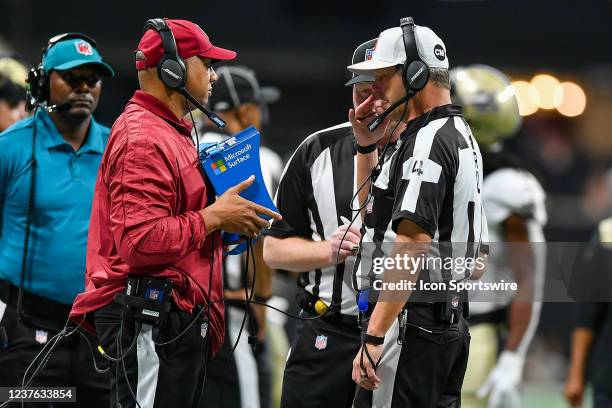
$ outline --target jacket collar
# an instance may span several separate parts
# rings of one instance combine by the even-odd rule
[[[462,116],[462,108],[458,105],[448,104],[433,108],[433,109],[413,119],[407,123],[406,129],[402,132],[401,139],[404,140],[419,129],[425,126],[431,121],[445,117],[456,116]]]
[[[190,136],[193,125],[188,121],[184,119],[180,119],[162,102],[154,96],[146,92],[139,90],[137,90],[134,95],[127,104],[133,103],[138,105],[160,117],[169,123],[174,127],[182,134],[186,136]]]

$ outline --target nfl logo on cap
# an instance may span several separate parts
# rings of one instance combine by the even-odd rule
[[[93,51],[91,45],[87,42],[83,40],[75,42],[76,51],[81,54],[84,55],[89,56],[93,54]]]
[[[375,48],[367,48],[365,54],[365,60],[371,60],[374,52]]]

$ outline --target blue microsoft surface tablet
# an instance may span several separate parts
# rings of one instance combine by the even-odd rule
[[[213,144],[200,143],[200,158],[203,169],[211,182],[217,195],[221,195],[228,189],[245,180],[251,175],[255,176],[255,182],[240,194],[244,198],[277,212],[277,209],[267,190],[262,173],[259,155],[260,133],[256,128],[252,126],[221,142]],[[247,246],[238,234],[223,233],[223,244],[234,246],[226,254],[238,254],[246,250]]]

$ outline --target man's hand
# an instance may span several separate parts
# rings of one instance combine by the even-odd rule
[[[359,228],[353,224],[354,225],[343,225],[337,228],[332,234],[329,240],[330,242],[330,262],[333,264],[343,263],[347,257],[355,254],[356,252],[355,248],[359,246],[361,235]]]
[[[233,187],[232,187],[219,197],[215,203],[199,211],[205,223],[207,235],[216,230],[220,229],[227,232],[239,234],[250,238],[255,237],[264,228],[269,228],[270,223],[267,219],[262,218],[257,214],[278,220],[282,219],[281,215],[262,206],[240,197],[240,193],[253,184],[255,177],[251,175],[249,178]]]
[[[585,383],[584,379],[578,376],[574,376],[570,375],[567,380],[564,390],[564,394],[565,398],[569,404],[573,408],[581,408],[585,389]]]
[[[371,390],[377,389],[381,381],[381,380],[376,374],[376,369],[370,361],[363,347],[366,347],[372,360],[377,366],[380,360],[383,350],[383,345],[375,345],[364,343],[357,354],[353,362],[352,378],[355,383],[364,389]]]
[[[495,367],[489,375],[487,379],[477,392],[478,398],[484,398],[489,394],[489,399],[487,408],[518,408],[520,405],[520,401],[518,389],[522,379],[524,360],[525,358],[514,352],[506,350],[502,352]]]
[[[377,143],[386,133],[387,128],[391,123],[389,118],[386,118],[378,128],[371,133],[367,126],[375,117],[375,114],[384,112],[383,106],[388,106],[389,104],[381,100],[374,100],[374,98],[371,94],[367,99],[362,102],[356,109],[349,109],[349,118],[357,144],[365,147]]]

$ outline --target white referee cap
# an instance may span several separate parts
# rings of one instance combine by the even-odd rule
[[[403,37],[403,32],[401,27],[393,27],[380,33],[371,59],[346,67],[352,72],[358,74],[370,73],[374,70],[381,69],[404,64],[406,60],[406,55]],[[420,58],[426,63],[429,68],[441,68],[448,69],[449,65],[448,58],[446,54],[446,48],[443,42],[430,28],[422,26],[415,25],[414,29],[417,48]]]

